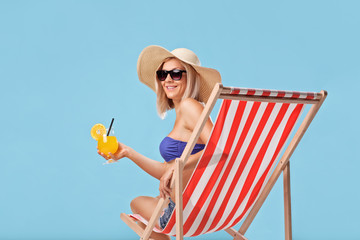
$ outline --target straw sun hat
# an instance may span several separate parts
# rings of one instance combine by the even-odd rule
[[[200,77],[200,84],[199,101],[206,103],[210,95],[212,90],[216,83],[221,83],[221,78],[220,73],[216,70],[211,68],[201,67],[200,62],[198,58],[195,53],[188,49],[184,48],[179,48],[172,51],[171,52],[164,48],[159,46],[147,46],[141,53],[138,59],[137,68],[138,76],[141,82],[145,84],[153,90],[156,91],[155,85],[156,77],[156,72],[165,59],[170,57],[174,57],[192,66],[199,75]]]

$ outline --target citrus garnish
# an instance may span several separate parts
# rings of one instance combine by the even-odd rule
[[[97,124],[96,124],[92,127],[91,131],[91,135],[94,139],[98,141],[100,138],[101,136],[102,138],[105,133],[106,135],[106,129],[104,125],[99,123]]]

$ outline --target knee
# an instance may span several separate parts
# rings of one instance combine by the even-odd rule
[[[140,200],[141,202],[141,197],[137,197],[135,198],[131,201],[130,206],[131,209],[134,214],[137,213],[139,213],[138,208]]]

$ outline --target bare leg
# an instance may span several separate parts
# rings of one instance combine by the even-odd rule
[[[139,214],[147,220],[149,221],[152,215],[154,210],[156,207],[159,200],[158,196],[157,198],[146,196],[141,196],[132,200],[131,204],[130,205],[131,209],[134,214]],[[153,231],[150,237],[157,240],[170,240],[170,237],[164,234],[157,233]],[[145,229],[146,226],[142,223],[138,222],[139,225]],[[156,227],[160,229],[158,223],[156,223]]]

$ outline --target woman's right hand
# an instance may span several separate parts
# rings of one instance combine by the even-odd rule
[[[97,151],[99,155],[100,155],[107,160],[113,160],[117,161],[122,158],[127,157],[130,149],[129,147],[119,142],[118,143],[118,150],[113,154],[109,152],[108,155],[105,154],[99,151],[99,150],[97,146]]]
[[[172,176],[173,178],[174,169],[175,168],[171,167],[167,170],[166,170],[162,177],[160,178],[160,182],[159,187],[160,197],[165,199],[166,198],[171,196],[171,192],[172,190],[170,187]]]

